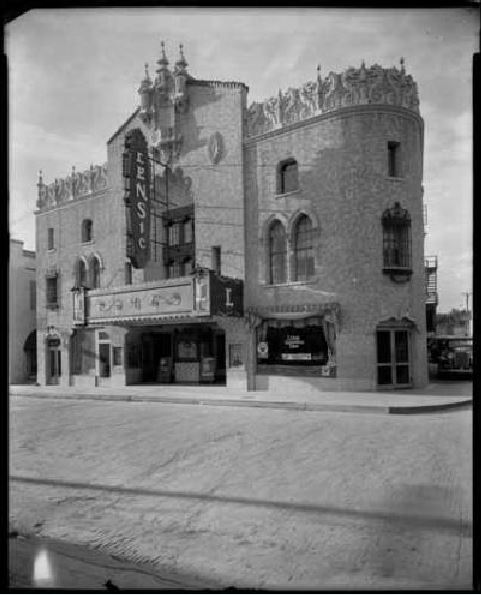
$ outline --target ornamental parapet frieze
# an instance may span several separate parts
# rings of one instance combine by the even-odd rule
[[[83,172],[77,172],[74,166],[70,175],[64,178],[56,178],[53,183],[47,184],[43,183],[42,171],[39,172],[39,180],[37,184],[37,207],[40,209],[50,209],[61,205],[93,194],[107,188],[107,164],[101,165],[91,165],[89,169]]]
[[[376,63],[367,69],[363,61],[359,69],[351,67],[340,74],[331,71],[327,77],[322,78],[320,66],[318,67],[317,80],[307,82],[300,88],[289,88],[283,93],[280,89],[278,94],[262,102],[255,102],[248,108],[246,116],[246,137],[256,136],[325,113],[349,106],[376,104],[403,107],[419,114],[419,102],[417,84],[410,75],[406,75],[404,59],[401,59],[401,68],[384,68]]]

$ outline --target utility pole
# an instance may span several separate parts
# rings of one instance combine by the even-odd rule
[[[471,333],[471,326],[472,314],[471,312],[471,317],[469,317],[469,297],[472,296],[472,292],[467,291],[462,293],[466,298],[466,311],[468,316],[467,325],[467,330],[466,334],[468,337]]]

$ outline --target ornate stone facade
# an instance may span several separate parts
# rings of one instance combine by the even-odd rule
[[[363,61],[359,69],[351,67],[340,74],[331,71],[323,80],[320,67],[318,67],[317,81],[309,81],[300,88],[290,88],[284,93],[280,90],[278,95],[261,102],[254,102],[247,111],[246,126],[246,137],[256,136],[272,130],[328,112],[349,106],[375,104],[384,104],[403,107],[419,114],[419,105],[417,85],[413,80],[411,75],[406,75],[404,62],[401,58],[401,68],[384,69],[376,63],[367,69]]]
[[[107,188],[107,164],[101,165],[91,165],[89,170],[77,173],[74,165],[71,174],[65,178],[57,179],[52,183],[48,184],[43,183],[42,171],[39,172],[39,180],[37,184],[38,193],[37,196],[37,208],[41,210],[46,210],[54,208],[68,202],[90,195]]]

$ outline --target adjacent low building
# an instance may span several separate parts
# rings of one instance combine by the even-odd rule
[[[35,284],[36,270],[36,260],[34,251],[24,249],[24,241],[11,239],[9,245],[10,249],[9,262],[9,326],[8,330],[9,344],[9,383],[31,383],[36,381],[37,368],[36,363],[36,288]]]
[[[319,67],[316,80],[246,108],[248,88],[243,83],[198,80],[188,73],[182,49],[171,71],[163,45],[155,79],[151,80],[147,67],[139,89],[140,105],[107,142],[107,163],[45,185],[41,175],[38,185],[37,236],[38,380],[41,384],[86,385],[122,385],[138,383],[219,383],[235,389],[298,391],[347,390],[423,386],[427,381],[422,169],[423,159],[423,129],[416,84],[401,62],[400,69],[375,65],[322,76]]]

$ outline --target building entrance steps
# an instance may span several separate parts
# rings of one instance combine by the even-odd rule
[[[112,388],[103,387],[87,388],[51,386],[10,385],[10,395],[46,398],[106,400],[119,401],[145,401],[175,404],[258,407],[312,411],[351,411],[406,414],[439,411],[472,405],[472,382],[466,382],[429,384],[425,389],[409,389],[380,392],[319,392],[315,394],[283,394],[279,392],[257,391],[245,391],[227,388],[223,386],[138,385]]]

